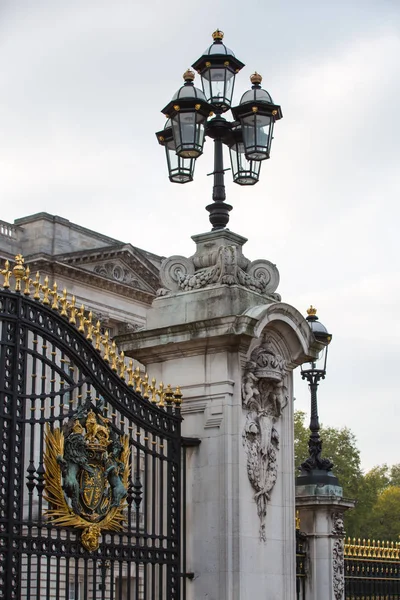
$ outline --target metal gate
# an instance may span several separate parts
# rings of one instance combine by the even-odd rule
[[[41,282],[39,274],[32,280],[19,255],[11,271],[8,262],[1,272],[4,280],[0,290],[0,597],[7,600],[176,600],[180,598],[181,441],[180,392],[151,381],[121,355],[84,307],[76,307],[75,298],[69,298],[66,291],[59,296],[56,283],[50,288],[47,277]]]

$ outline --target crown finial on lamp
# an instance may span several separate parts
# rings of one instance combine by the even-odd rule
[[[309,316],[316,316],[317,312],[317,309],[311,305],[310,306],[307,310],[308,317]]]
[[[195,73],[191,69],[187,69],[183,75],[183,78],[185,82],[192,82],[195,78]]]
[[[250,80],[253,85],[257,84],[261,84],[262,80],[262,76],[259,73],[255,72],[250,76]]]
[[[217,29],[217,30],[213,32],[212,37],[214,41],[222,41],[224,37],[224,33],[221,30]]]

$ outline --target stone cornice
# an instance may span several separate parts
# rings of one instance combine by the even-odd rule
[[[52,215],[46,212],[42,212],[26,216],[15,220],[14,225],[20,227],[28,223],[44,220],[53,223],[59,223],[66,226],[71,229],[83,233],[108,245],[113,244],[121,244],[121,241],[115,239],[71,222],[67,219],[56,215]]]
[[[124,351],[125,355],[133,356],[138,360],[145,362],[150,359],[160,355],[160,346],[164,346],[162,353],[164,357],[169,359],[175,356],[193,356],[199,354],[217,352],[224,350],[233,350],[241,352],[246,352],[251,341],[255,323],[253,319],[242,315],[222,317],[149,330],[142,330],[133,333],[117,336],[115,340],[120,350]],[[168,344],[164,345],[167,338]]]

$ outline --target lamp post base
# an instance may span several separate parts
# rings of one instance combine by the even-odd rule
[[[210,222],[212,225],[212,231],[221,229],[225,228],[229,221],[229,213],[232,209],[232,206],[222,201],[214,201],[211,205],[206,206],[206,210],[210,213],[209,218]]]

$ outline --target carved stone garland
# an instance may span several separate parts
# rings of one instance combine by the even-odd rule
[[[335,512],[332,514],[333,526],[332,533],[336,538],[333,545],[333,587],[334,595],[336,600],[343,600],[345,587],[344,580],[344,538],[345,534],[343,518],[343,513],[339,512]]]
[[[242,405],[247,410],[246,421],[243,433],[243,442],[247,456],[247,469],[249,480],[255,492],[254,498],[257,506],[257,511],[260,521],[260,540],[266,541],[265,521],[268,502],[277,478],[277,453],[279,449],[279,435],[275,425],[279,419],[288,401],[287,391],[284,384],[285,368],[285,361],[274,349],[271,341],[267,339],[251,353],[250,361],[246,364],[242,386]]]
[[[251,262],[242,255],[241,248],[233,244],[219,247],[219,248],[205,255],[188,258],[181,256],[172,256],[164,260],[161,266],[160,276],[163,287],[156,293],[161,296],[180,291],[188,291],[199,289],[218,284],[233,285],[240,285],[250,290],[275,300],[280,300],[280,295],[274,293],[279,283],[279,273],[275,265],[266,260],[256,260]]]

